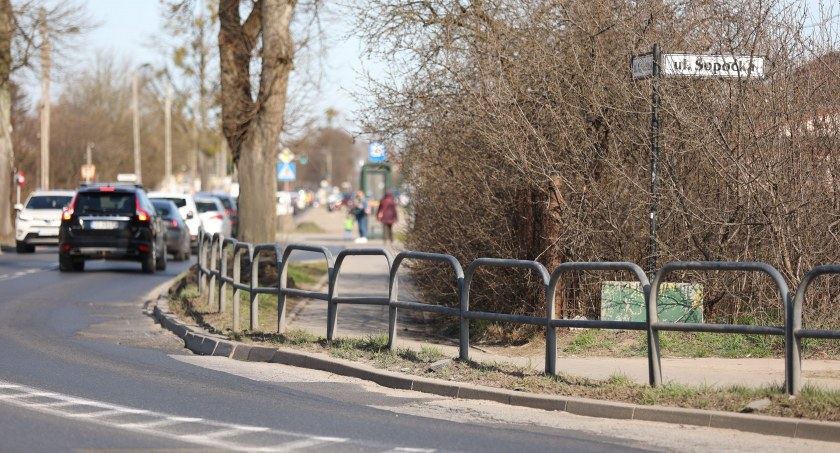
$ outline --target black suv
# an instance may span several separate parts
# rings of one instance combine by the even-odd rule
[[[88,259],[128,260],[141,262],[143,271],[148,273],[166,269],[166,230],[159,215],[140,185],[113,183],[81,187],[68,208],[63,211],[59,235],[59,269],[63,272],[84,270],[84,262]]]

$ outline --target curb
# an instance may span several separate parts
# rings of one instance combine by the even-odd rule
[[[202,327],[183,323],[169,309],[167,296],[160,293],[153,309],[153,316],[160,325],[183,339],[186,347],[196,354],[228,357],[234,360],[253,362],[266,362],[319,370],[373,382],[384,387],[422,392],[452,398],[488,400],[511,405],[553,411],[562,411],[576,415],[603,418],[646,421],[705,427],[729,429],[760,434],[840,443],[840,423],[704,410],[657,406],[645,406],[626,403],[563,396],[534,394],[400,374],[379,369],[367,365],[317,354],[310,354],[264,346],[255,346],[229,341],[225,337],[207,332]]]

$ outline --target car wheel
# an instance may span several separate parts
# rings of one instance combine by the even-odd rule
[[[153,247],[152,250],[146,254],[143,258],[142,263],[142,268],[143,272],[149,273],[153,273],[155,269],[156,263],[155,249]]]
[[[35,250],[35,246],[28,245],[24,242],[20,241],[16,241],[16,252],[20,254],[27,253],[33,253]]]
[[[73,270],[73,263],[70,257],[68,256],[59,255],[59,270],[62,272],[69,272]]]
[[[167,264],[167,251],[166,244],[164,244],[161,252],[157,255],[155,264],[156,270],[161,271],[165,271]]]
[[[71,264],[73,271],[80,272],[84,271],[85,264],[85,260],[75,260],[71,262]]]

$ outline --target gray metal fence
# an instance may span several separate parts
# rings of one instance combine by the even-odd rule
[[[208,295],[208,304],[218,300],[217,308],[224,312],[227,284],[233,287],[233,331],[239,331],[239,300],[242,290],[250,293],[250,327],[254,331],[258,324],[257,295],[262,294],[276,295],[278,308],[277,331],[281,333],[285,330],[286,296],[294,296],[322,300],[327,303],[327,340],[333,340],[336,330],[339,304],[389,306],[389,349],[395,345],[398,309],[441,313],[458,318],[460,327],[459,355],[462,360],[469,360],[469,320],[484,320],[544,326],[546,338],[545,373],[557,373],[556,328],[645,330],[647,334],[649,381],[651,386],[661,386],[662,378],[659,331],[759,334],[785,337],[785,391],[794,396],[801,390],[801,339],[806,338],[840,339],[840,330],[802,329],[802,307],[808,287],[816,277],[827,274],[840,274],[840,265],[817,266],[805,275],[793,298],[782,275],[769,264],[757,262],[673,262],[665,264],[655,276],[652,284],[638,265],[627,262],[574,262],[561,264],[550,274],[540,262],[524,260],[480,258],[470,263],[465,272],[457,259],[449,255],[410,251],[404,251],[394,256],[390,251],[379,248],[358,248],[342,250],[334,259],[327,247],[304,244],[262,244],[254,246],[215,234],[211,237],[200,230],[198,252],[199,292]],[[733,324],[706,324],[658,322],[657,307],[659,289],[669,274],[677,271],[760,272],[770,277],[778,291],[779,300],[785,315],[784,326],[768,326]],[[554,307],[558,283],[562,274],[570,271],[620,271],[632,274],[643,289],[646,317],[644,322],[574,319],[557,319]],[[469,310],[470,291],[475,274],[481,267],[504,267],[524,269],[539,275],[546,298],[545,316],[532,316]],[[446,263],[452,268],[459,303],[458,307],[400,300],[397,285],[400,268],[406,260],[420,260]],[[340,296],[336,289],[345,259],[353,256],[383,256],[388,264],[388,297],[373,295]],[[289,256],[296,251],[314,252],[323,256],[327,265],[328,291],[324,292],[287,288]],[[262,252],[272,252],[277,261],[278,279],[276,287],[259,287],[259,259]],[[250,265],[251,273],[248,285],[242,282],[242,260]],[[232,275],[228,275],[227,260],[229,252],[233,254]]]

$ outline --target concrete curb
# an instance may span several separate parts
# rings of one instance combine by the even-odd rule
[[[222,337],[208,332],[200,326],[184,324],[169,309],[167,296],[161,293],[154,307],[153,316],[164,327],[183,339],[187,348],[198,354],[220,356],[242,361],[275,363],[319,370],[370,381],[389,388],[409,390],[455,398],[488,400],[511,405],[554,411],[562,411],[578,415],[603,418],[660,422],[685,425],[729,429],[760,434],[833,442],[840,442],[840,423],[682,408],[654,406],[644,406],[624,403],[563,396],[532,394],[469,384],[432,379],[395,373],[358,363],[330,357],[322,354],[307,353],[270,347],[249,345],[229,341]]]

